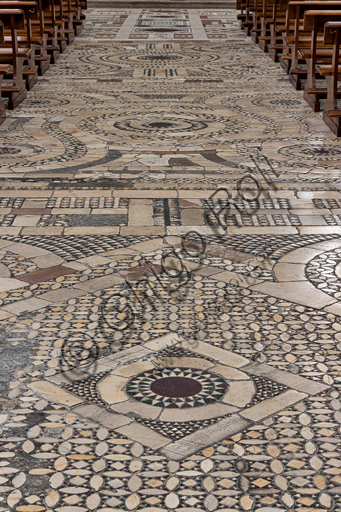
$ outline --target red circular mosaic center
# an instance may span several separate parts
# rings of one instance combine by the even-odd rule
[[[197,381],[191,378],[181,377],[166,377],[160,379],[153,382],[150,387],[151,391],[157,394],[165,397],[176,398],[180,398],[192,396],[202,391],[202,385]]]

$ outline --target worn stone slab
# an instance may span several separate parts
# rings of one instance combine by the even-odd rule
[[[252,425],[251,422],[235,414],[234,414],[210,426],[195,432],[184,438],[174,442],[170,445],[160,450],[163,455],[173,460],[181,460],[192,455],[198,451],[219,442],[240,432]]]
[[[305,264],[293,263],[279,262],[274,266],[273,271],[277,280],[281,282],[292,281],[307,281],[305,274]]]
[[[38,296],[41,300],[46,300],[53,303],[62,303],[74,298],[86,295],[84,291],[71,288],[58,288],[60,289],[50,291],[42,294]]]
[[[182,339],[174,333],[170,333],[166,335],[156,339],[149,341],[143,345],[146,348],[153,351],[159,351],[163,349],[171,346],[175,344],[179,344],[182,343]]]
[[[195,353],[214,359],[222,364],[236,368],[240,368],[244,366],[250,362],[248,359],[240,355],[200,341],[194,339],[195,343],[186,341],[184,341],[182,345],[183,347],[192,351]]]
[[[34,258],[32,258],[32,260],[40,269],[47,268],[53,266],[60,265],[64,263],[64,259],[54,254],[45,254],[47,255],[38,256]]]
[[[1,309],[10,313],[17,315],[23,314],[29,312],[38,310],[48,306],[52,304],[52,303],[45,300],[41,300],[40,298],[31,298],[27,299],[21,300],[8,305],[2,307]]]
[[[75,287],[76,288],[92,293],[97,291],[106,289],[116,285],[124,283],[124,279],[116,275],[109,275],[102,277],[96,278],[80,283],[76,284]]]
[[[161,408],[140,402],[134,401],[135,402],[127,401],[123,401],[125,402],[115,403],[109,407],[116,412],[126,414],[132,414],[140,416],[151,420],[155,420],[160,414]]]
[[[24,287],[30,286],[29,284],[17,279],[9,277],[3,277],[1,278],[0,279],[0,293],[6,292],[17,289],[26,288]]]
[[[238,411],[238,408],[229,404],[219,402],[215,402],[210,404],[199,407],[195,407],[182,409],[177,409],[167,408],[163,409],[161,414],[159,418],[161,422],[162,421],[171,422],[202,421],[234,413]]]
[[[140,362],[135,362],[127,365],[121,366],[117,369],[112,372],[112,375],[123,376],[121,377],[129,378],[134,376],[138,374],[149,370],[153,370],[155,368],[153,364],[149,361],[142,361]]]
[[[43,380],[39,381],[35,381],[29,384],[28,383],[28,387],[42,396],[46,399],[59,404],[70,406],[81,404],[84,400],[76,396],[70,392],[50,382]]]
[[[109,374],[97,384],[98,393],[101,397],[106,403],[111,404],[127,401],[129,398],[124,391],[129,379],[118,375]]]
[[[100,424],[105,427],[111,429],[116,429],[132,422],[132,420],[124,415],[115,413],[108,410],[104,408],[92,403],[87,402],[83,404],[78,406],[77,406],[72,409],[74,413],[78,414],[84,418],[90,419],[95,422]]]
[[[272,282],[268,281],[251,287],[252,290],[264,293],[276,297],[287,300],[294,303],[316,308],[320,309],[333,303],[337,300],[328,295],[315,287],[309,281],[302,281]]]
[[[52,376],[48,376],[48,380],[53,382],[57,384],[71,383],[76,381],[81,380],[90,376],[90,374],[80,370],[74,369],[69,369],[71,370],[62,371]]]
[[[171,443],[171,439],[160,434],[144,426],[139,423],[134,422],[124,427],[117,428],[116,431],[123,435],[127,436],[129,438],[153,449],[158,449]]]
[[[23,256],[26,258],[29,258],[52,254],[50,251],[24,243],[16,243],[14,244],[13,244],[9,247],[7,249],[16,254],[20,254],[18,255]],[[50,226],[49,229],[51,228]]]
[[[309,395],[306,393],[301,393],[295,390],[289,390],[277,396],[263,401],[241,412],[240,415],[245,418],[252,421],[256,422],[260,421],[281,411],[286,408],[291,406],[307,397]]]
[[[279,370],[265,364],[259,364],[255,363],[243,369],[245,372],[250,374],[267,378],[294,389],[298,391],[312,395],[316,395],[330,388],[330,386],[308,379],[292,373]]]

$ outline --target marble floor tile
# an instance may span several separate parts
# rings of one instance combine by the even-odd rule
[[[88,9],[84,29],[0,127],[0,491],[0,511],[116,512],[120,511],[291,512],[341,512],[341,467],[340,463],[341,385],[341,218],[340,143],[317,113],[313,113],[300,92],[293,89],[284,71],[241,30],[235,9],[195,9],[184,7],[99,7]]]

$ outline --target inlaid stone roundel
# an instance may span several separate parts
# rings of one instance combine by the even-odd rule
[[[220,400],[227,390],[228,385],[223,378],[205,370],[177,367],[179,368],[166,368],[150,370],[142,373],[130,379],[126,388],[126,393],[132,398],[138,401],[158,407],[169,408],[186,408],[203,406]]]

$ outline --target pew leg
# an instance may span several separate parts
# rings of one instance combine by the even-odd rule
[[[320,98],[324,96],[322,94],[318,94],[311,92],[305,88],[303,96],[306,101],[310,105],[314,112],[320,112],[321,108],[320,102]]]
[[[1,93],[1,89],[2,75],[0,75],[0,124],[1,124],[5,121],[6,117],[6,113],[4,104],[2,100]]]
[[[321,94],[317,94],[316,88],[315,71],[315,65],[312,58],[306,58],[307,68],[307,79],[303,96],[304,98],[316,113],[320,111],[320,100]]]
[[[50,57],[50,62],[51,64],[55,64],[59,57],[60,52],[59,47],[53,47],[49,48],[48,46],[47,50]]]
[[[26,87],[19,92],[10,94],[9,97],[8,109],[10,110],[14,110],[27,96],[27,91]]]
[[[303,82],[302,84],[302,79],[306,79],[306,70],[301,70],[295,69],[297,70],[290,70],[289,75],[289,79],[290,83],[294,86],[295,90],[300,91],[302,90]]]
[[[288,74],[289,74],[291,66],[291,59],[283,59],[283,54],[280,60],[280,65],[283,70]]]
[[[67,43],[68,45],[72,43],[75,39],[76,35],[75,36],[74,25],[74,17],[76,13],[70,13],[65,25],[65,36],[67,40]]]
[[[8,109],[12,110],[24,100],[27,96],[27,91],[23,77],[23,66],[24,58],[20,58],[18,57],[14,66],[15,70],[13,73],[13,86],[8,86],[2,87],[2,93],[4,97],[8,97],[9,100],[8,105]]]
[[[35,44],[31,44],[32,52],[30,56],[27,61],[28,67],[28,69],[23,71],[24,76],[25,78],[25,82],[27,90],[31,90],[33,86],[38,80],[38,70],[37,66],[35,62],[35,56],[36,46]]]
[[[327,84],[327,100],[324,109],[323,115],[323,119],[329,127],[334,132],[337,137],[341,137],[341,110],[338,109],[338,97],[341,97],[341,92],[338,88],[338,82],[337,77],[331,76],[325,76]]]
[[[38,71],[38,76],[43,76],[43,75],[50,67],[50,57],[41,57],[43,58],[38,57],[37,59]]]
[[[327,76],[325,77],[327,85],[327,100],[324,109],[325,112],[337,110],[338,106],[338,95],[337,82],[334,81],[334,77],[332,74],[331,76]]]
[[[341,110],[340,112],[340,116],[335,117],[331,117],[329,112],[324,111],[323,114],[323,119],[324,121],[335,134],[337,137],[341,137]]]
[[[81,12],[77,13],[77,18],[73,20],[73,26],[76,37],[77,36],[81,33],[84,27],[84,20],[81,19]]]
[[[38,76],[42,76],[47,70],[50,66],[50,57],[47,52],[47,34],[44,34],[43,39],[41,46],[36,48],[36,54],[35,59],[38,69]]]
[[[256,13],[253,13],[253,25],[251,30],[250,33],[252,39],[257,45],[259,42],[259,37],[261,30],[261,28],[259,18],[258,18]]]
[[[269,49],[268,52],[273,61],[277,63],[279,62],[279,56],[283,51],[283,45],[278,43],[277,40],[277,33],[276,28],[274,25],[270,25],[270,36],[271,36]]]
[[[262,49],[264,53],[268,53],[268,48],[270,39],[269,32],[267,25],[264,19],[262,19],[261,22],[261,32],[259,40],[259,45],[261,49]]]

